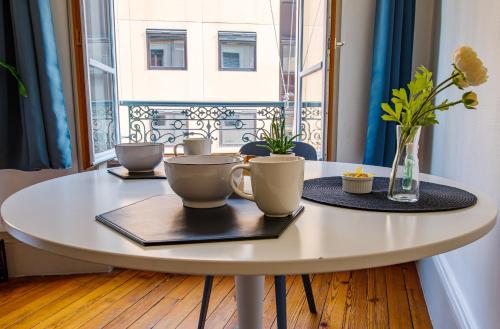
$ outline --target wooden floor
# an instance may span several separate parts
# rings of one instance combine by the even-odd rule
[[[111,273],[104,274],[42,277],[11,279],[10,283],[0,283],[0,328],[196,328],[203,286],[203,277],[174,275],[126,270],[116,270]],[[287,277],[287,308],[288,328],[395,328],[412,329],[432,328],[414,264],[409,264],[373,269],[311,276],[318,312],[317,316],[308,311],[300,275]],[[215,277],[206,328],[236,328],[237,324],[234,282],[232,277]],[[276,328],[275,299],[272,278],[268,277],[265,284],[264,328]]]

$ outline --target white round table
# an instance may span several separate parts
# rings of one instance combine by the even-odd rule
[[[322,205],[304,200],[305,210],[300,216],[278,239],[146,247],[141,246],[94,220],[95,216],[156,195],[173,193],[166,180],[122,180],[102,170],[65,176],[31,186],[16,193],[7,199],[2,206],[1,214],[8,232],[18,239],[30,245],[58,254],[78,259],[120,267],[163,272],[208,275],[237,275],[239,328],[259,328],[262,309],[263,275],[271,275],[328,272],[350,270],[381,266],[417,260],[458,248],[479,239],[493,228],[496,222],[497,210],[495,203],[483,193],[466,188],[479,198],[475,206],[461,210],[427,213],[390,213],[353,210]],[[353,169],[356,165],[328,162],[306,162],[306,178],[340,175],[344,171]],[[421,180],[465,188],[452,181],[428,175],[421,175]],[[365,170],[381,176],[388,176],[389,168],[365,166]]]

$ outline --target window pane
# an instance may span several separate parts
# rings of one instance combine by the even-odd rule
[[[93,59],[110,67],[114,67],[113,61],[112,42],[112,26],[110,20],[109,2],[101,0],[85,0],[85,10],[87,41],[87,46],[88,56]]]
[[[309,68],[321,62],[322,62],[324,53],[324,43],[325,27],[326,27],[324,14],[326,6],[326,0],[309,0],[303,2],[303,41],[302,46],[303,55],[302,68],[305,69]]]
[[[282,53],[281,56],[283,68],[283,72],[286,73],[295,73],[295,40],[283,40],[281,49]]]
[[[301,107],[301,125],[302,141],[306,142],[314,146],[317,151],[319,156],[321,156],[323,133],[322,96],[323,98],[323,83],[322,76],[323,72],[320,70],[302,78],[302,92],[301,96],[302,100]]]
[[[148,37],[149,59],[149,68],[152,69],[159,68],[182,69],[186,69],[186,31],[171,30],[173,31],[147,31]]]
[[[240,53],[228,52],[223,51],[222,56],[222,67],[227,68],[240,68]]]
[[[115,127],[114,93],[113,88],[114,78],[113,74],[107,72],[93,66],[89,67],[90,83],[91,113],[91,120],[93,141],[94,153],[101,153],[114,148],[116,125]]]
[[[225,70],[255,70],[256,37],[256,34],[251,32],[219,32],[220,56],[220,69]]]

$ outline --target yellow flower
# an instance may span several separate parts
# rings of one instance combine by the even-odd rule
[[[482,84],[487,81],[488,78],[487,71],[482,62],[477,56],[476,52],[470,47],[463,46],[456,50],[453,56],[453,60],[455,68],[462,74],[455,78],[454,82],[458,87],[462,89],[469,86],[476,86]]]
[[[479,103],[478,102],[477,94],[474,92],[471,91],[464,93],[462,97],[462,101],[464,105],[467,109],[476,109],[476,107]]]

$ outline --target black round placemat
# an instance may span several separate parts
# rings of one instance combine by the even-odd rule
[[[334,206],[356,209],[390,212],[431,212],[452,210],[465,208],[476,204],[477,200],[476,196],[466,191],[456,188],[448,186],[426,182],[420,182],[420,196],[418,201],[413,203],[391,201],[387,198],[388,178],[384,177],[374,177],[372,193],[366,194],[351,194],[342,191],[342,178],[338,176],[305,180],[304,185],[303,198],[311,201]]]

